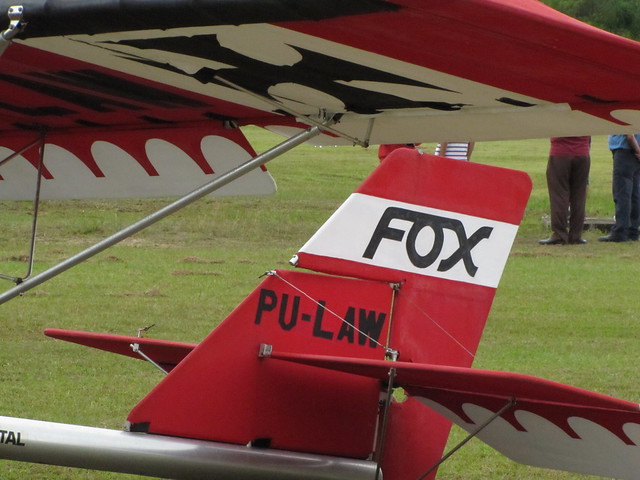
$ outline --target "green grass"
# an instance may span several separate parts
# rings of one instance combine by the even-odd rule
[[[316,148],[303,146],[277,160],[269,167],[280,188],[276,196],[264,198],[206,199],[0,307],[0,414],[119,429],[131,408],[162,377],[150,365],[49,339],[40,332],[49,327],[132,334],[140,327],[157,324],[150,336],[197,343],[257,285],[260,273],[275,267],[285,268],[290,257],[377,164],[376,149],[342,148]],[[588,245],[540,247],[536,242],[550,234],[541,219],[549,213],[545,174],[548,140],[479,143],[472,161],[525,170],[533,178],[534,190],[495,301],[474,366],[533,374],[628,399],[638,400],[636,361],[640,315],[637,287],[640,274],[640,244],[609,244],[596,242],[601,232],[587,231]],[[74,254],[168,203],[163,200],[44,202],[38,235],[36,273]],[[518,466],[475,440],[440,469],[442,479],[583,479],[588,477]],[[28,202],[0,204],[0,272],[23,276],[32,209]],[[592,174],[587,209],[589,216],[612,216],[610,157],[604,137],[596,137],[592,151]],[[0,479],[132,479],[137,477],[0,461]],[[279,140],[266,132],[248,130],[260,152]],[[464,435],[454,428],[452,444]]]

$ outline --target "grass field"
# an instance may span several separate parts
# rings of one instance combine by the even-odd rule
[[[162,377],[150,365],[49,339],[40,333],[47,326],[131,335],[140,327],[156,324],[149,336],[191,342],[198,342],[257,285],[260,273],[275,267],[286,268],[288,259],[377,164],[376,149],[342,148],[316,148],[303,146],[268,166],[280,187],[276,196],[264,198],[206,199],[0,307],[0,415],[13,416],[120,429],[130,409]],[[640,244],[604,244],[596,241],[601,232],[586,231],[587,246],[538,246],[537,241],[549,234],[541,218],[549,213],[545,176],[548,140],[479,143],[472,161],[525,170],[531,175],[535,187],[500,286],[477,357],[475,367],[515,371],[544,377],[638,402],[640,377],[635,364],[638,352]],[[36,274],[166,204],[164,200],[45,202],[42,207],[37,250]],[[518,466],[475,440],[441,468],[439,479],[583,479],[588,477]],[[30,203],[2,203],[0,210],[0,273],[22,275],[31,219]],[[590,216],[612,216],[610,157],[604,137],[595,137],[592,152],[592,171],[587,211]],[[0,479],[133,479],[138,477],[0,461]],[[271,147],[279,139],[251,128],[248,132],[259,152]],[[454,428],[452,443],[464,436]]]

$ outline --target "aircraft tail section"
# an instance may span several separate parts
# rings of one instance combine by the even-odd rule
[[[299,252],[298,264],[324,273],[270,270],[255,291],[198,346],[139,338],[48,329],[51,336],[130,356],[135,345],[173,370],[129,415],[129,433],[1,417],[6,436],[0,451],[1,458],[177,478],[207,477],[256,479],[289,478],[316,480],[342,479],[393,480],[434,479],[452,421],[516,461],[536,466],[625,479],[637,479],[640,412],[637,404],[526,375],[468,368],[472,361],[504,263],[527,199],[530,182],[524,174],[402,151],[387,160]],[[404,388],[406,401],[393,394],[394,388]]]
[[[378,407],[379,385],[370,379],[354,379],[347,375],[330,372],[309,372],[305,367],[272,365],[260,359],[261,345],[277,345],[289,351],[323,353],[346,357],[383,359],[392,289],[384,283],[316,275],[302,272],[274,271],[268,274],[256,289],[145,398],[131,412],[128,419],[131,430],[240,444],[359,458],[367,458],[372,453]]]
[[[427,155],[408,148],[394,151],[298,253],[298,266],[329,273],[394,282],[398,286],[389,328],[389,346],[399,352],[399,360],[410,362],[465,367],[471,366],[497,287],[531,191],[531,181],[525,173]],[[383,466],[386,477],[394,479],[417,478],[440,458],[449,432],[450,423],[409,397],[406,402],[391,404]]]
[[[379,400],[387,389],[379,380],[296,364],[266,361],[271,348],[281,352],[381,361],[387,359],[462,367],[470,367],[532,184],[524,173],[399,150],[384,161],[297,254],[298,266],[322,272],[270,271],[255,290],[129,414],[130,430],[150,433],[380,461],[386,479],[399,480],[417,477],[440,458],[451,423],[411,399],[392,403],[387,411]]]
[[[401,149],[393,152],[301,249],[297,256],[297,266],[321,272],[398,284],[391,344],[399,347],[403,360],[463,366],[470,364],[526,205],[532,184],[525,173],[423,154],[411,149]]]

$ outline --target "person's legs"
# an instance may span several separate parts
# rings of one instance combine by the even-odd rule
[[[633,185],[632,176],[634,169],[634,165],[638,161],[630,150],[615,150],[613,157],[613,174],[612,183],[613,197],[615,204],[615,224],[607,239],[611,241],[626,241],[628,238],[628,230],[630,226],[631,204],[631,200]]]
[[[548,162],[546,174],[550,205],[551,225],[552,235],[549,241],[557,243],[568,243],[567,218],[569,206],[569,183],[570,161],[567,157],[550,156]]]
[[[578,156],[571,159],[571,170],[569,180],[570,188],[569,197],[570,215],[568,239],[569,243],[576,244],[581,242],[584,225],[586,202],[588,184],[590,167],[590,158]]]
[[[631,209],[630,210],[630,222],[628,232],[628,236],[629,240],[638,241],[640,234],[639,230],[640,224],[640,160],[636,167],[636,169],[632,177]]]

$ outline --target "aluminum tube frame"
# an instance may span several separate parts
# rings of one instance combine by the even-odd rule
[[[15,152],[9,155],[0,161],[0,166],[5,164],[17,157],[21,155],[28,150],[42,142],[45,134],[40,134],[37,138],[18,151]]]
[[[22,277],[18,277],[2,274],[0,272],[0,279],[12,281],[17,284],[21,283],[32,275],[35,255],[37,224],[39,215],[40,197],[44,164],[44,152],[46,135],[43,131],[37,139],[20,150],[10,155],[0,162],[0,167],[9,161],[35,146],[39,144],[39,153],[38,151],[39,160],[37,169],[36,186],[34,196],[32,226],[30,240],[29,256],[27,262],[27,273]]]
[[[278,145],[235,168],[148,216],[62,262],[6,291],[0,295],[0,305],[90,258],[125,239],[154,224],[160,220],[178,211],[203,197],[226,185],[242,176],[314,137],[320,135],[322,131],[321,127],[314,126],[290,138]]]
[[[0,416],[0,458],[10,460],[98,470],[174,479],[261,480],[374,480],[376,463],[363,460],[252,447],[176,437],[122,431]]]

